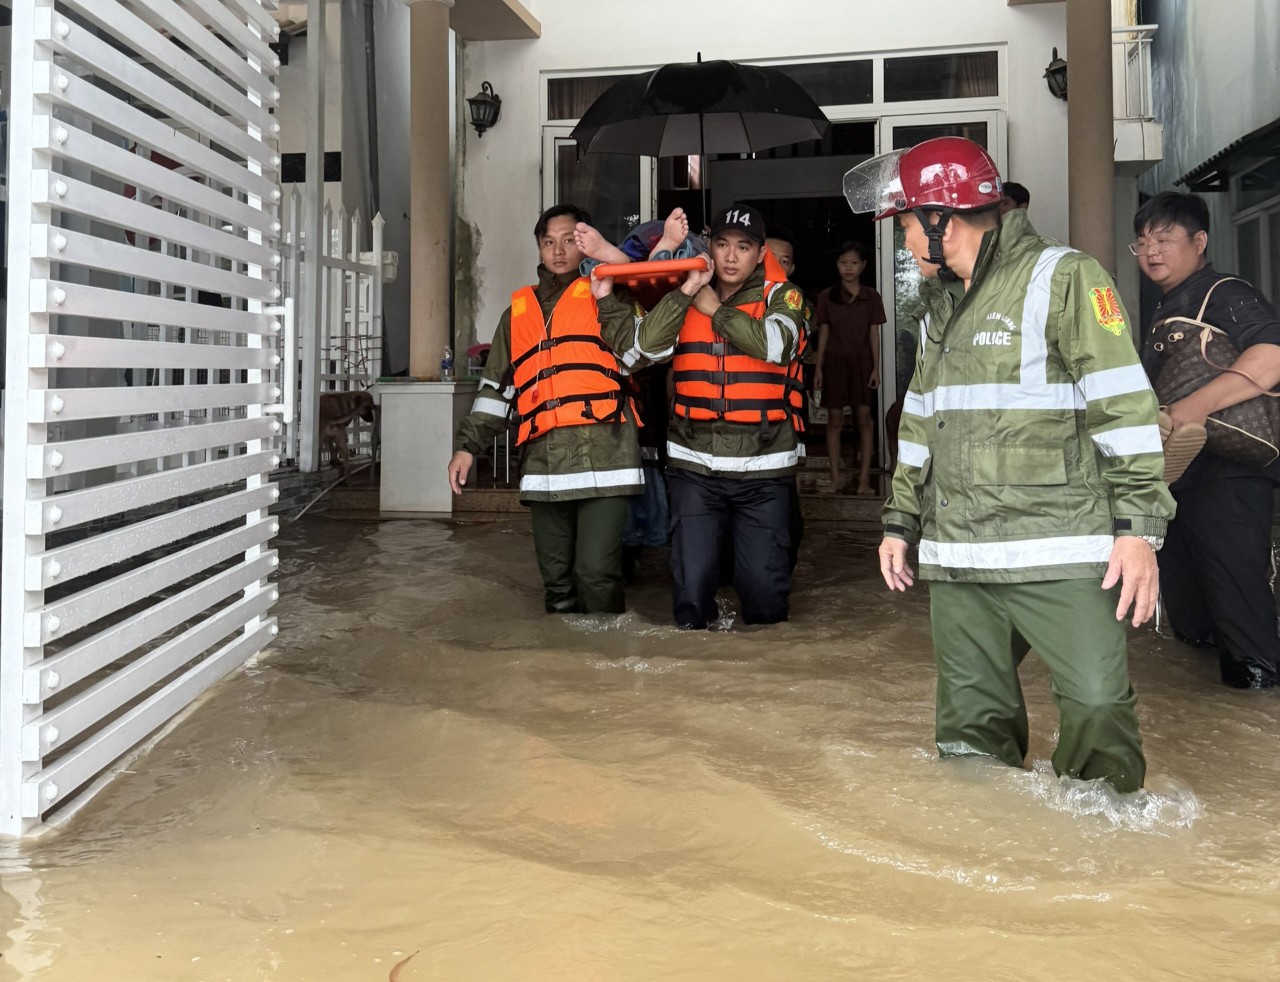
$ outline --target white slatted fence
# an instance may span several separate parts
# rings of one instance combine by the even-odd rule
[[[114,766],[218,680],[266,646],[277,629],[270,612],[274,599],[270,470],[277,464],[281,398],[278,186],[273,74],[278,63],[267,43],[278,32],[263,0],[26,0],[13,5],[7,397],[0,690],[0,834],[22,834],[82,799]]]

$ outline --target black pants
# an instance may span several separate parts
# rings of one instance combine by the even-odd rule
[[[1269,586],[1273,484],[1268,478],[1246,476],[1210,480],[1177,492],[1177,517],[1170,523],[1164,547],[1157,555],[1164,603],[1171,626],[1178,635],[1192,643],[1215,643],[1218,647],[1223,682],[1240,688],[1260,688],[1276,684],[1280,653],[1274,597]]]
[[[798,480],[793,476],[790,480],[789,527],[790,535],[789,568],[793,573],[798,561],[801,542],[805,527],[801,506]]]
[[[727,537],[731,538],[733,554],[733,585],[741,603],[743,622],[750,624],[774,623],[787,620],[791,575],[791,507],[794,483],[792,477],[753,479],[716,478],[677,469],[668,472],[672,525],[671,560],[674,618],[679,627],[702,629],[717,618],[715,599],[722,547]]]
[[[622,536],[630,505],[630,497],[611,496],[556,502],[534,502],[529,505],[536,554],[545,589],[545,607],[548,613],[592,612],[620,613],[625,610],[622,568]]]

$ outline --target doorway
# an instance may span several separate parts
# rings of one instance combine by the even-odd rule
[[[842,192],[844,172],[876,153],[878,123],[874,120],[833,121],[823,139],[764,151],[753,155],[716,155],[707,160],[708,203],[712,213],[736,202],[750,203],[763,213],[767,231],[785,230],[795,241],[795,271],[790,278],[803,289],[812,312],[822,290],[837,282],[836,263],[842,243],[858,240],[875,253],[879,242],[871,215],[855,215],[847,205]],[[656,215],[663,216],[676,206],[685,207],[695,228],[702,225],[702,190],[696,186],[697,166],[690,168],[683,158],[658,160]],[[825,455],[825,411],[813,411],[803,439],[812,455]],[[877,275],[881,265],[872,260],[864,274],[864,283],[884,293]],[[844,454],[851,456],[857,440],[856,429],[847,423],[843,429]],[[878,437],[872,460],[883,459]],[[816,322],[810,343],[816,354]],[[885,407],[872,407],[874,416],[882,415]],[[812,368],[806,371],[806,381],[812,382]]]
[[[746,202],[761,210],[768,228],[784,227],[797,241],[795,280],[813,300],[821,289],[835,281],[834,262],[841,243],[853,239],[875,246],[874,228],[869,216],[854,215],[848,208],[841,191],[844,172],[876,152],[876,121],[833,122],[823,139],[763,151],[754,155],[712,155],[707,162],[709,209],[713,213],[735,202]],[[695,180],[690,180],[689,158],[663,158],[658,161],[655,216],[662,217],[679,205],[689,213],[693,228],[703,225],[702,192],[696,184],[697,168],[692,168]]]

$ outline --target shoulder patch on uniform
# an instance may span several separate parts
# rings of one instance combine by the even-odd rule
[[[1120,304],[1113,289],[1109,287],[1098,287],[1092,289],[1089,294],[1095,317],[1099,325],[1114,335],[1119,336],[1123,333],[1126,324]]]
[[[581,278],[574,282],[572,289],[572,295],[576,298],[583,298],[589,296],[591,291],[590,284],[586,278]]]
[[[522,295],[518,295],[513,298],[511,309],[511,314],[513,318],[522,316],[527,308],[527,303],[526,298]]]
[[[784,302],[789,309],[796,310],[800,310],[803,306],[803,299],[799,289],[791,288],[784,296]]]

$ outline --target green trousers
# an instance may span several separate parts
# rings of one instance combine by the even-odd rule
[[[536,555],[544,586],[546,610],[550,613],[586,612],[620,613],[625,610],[622,568],[622,537],[631,499],[625,496],[610,496],[558,502],[534,502],[529,504]]]
[[[1136,698],[1129,682],[1124,625],[1115,618],[1119,590],[1101,591],[1100,580],[1082,579],[1015,584],[931,583],[930,588],[932,632],[938,671],[935,741],[942,756],[978,754],[993,756],[1013,766],[1022,766],[1028,749],[1028,720],[1017,669],[1029,648],[1034,648],[1052,671],[1051,691],[1060,715],[1059,742],[1051,760],[1056,773],[1082,779],[1106,778],[1121,793],[1141,788],[1146,771],[1135,709]]]

